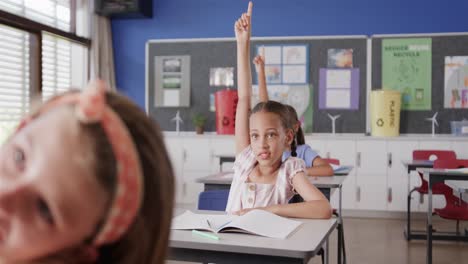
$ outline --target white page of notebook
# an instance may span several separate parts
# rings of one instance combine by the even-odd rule
[[[229,222],[238,217],[234,215],[226,215],[222,214],[218,215],[208,214],[197,214],[190,211],[186,211],[180,215],[173,218],[171,226],[171,229],[181,229],[179,230],[186,229],[188,230],[193,229],[197,229],[212,230],[213,232],[222,226]],[[208,219],[211,225],[211,229],[208,225]]]
[[[275,238],[285,239],[290,234],[298,227],[302,224],[301,222],[285,218],[263,210],[253,210],[240,217],[234,220],[229,224],[225,227],[234,227],[242,229],[258,235]]]

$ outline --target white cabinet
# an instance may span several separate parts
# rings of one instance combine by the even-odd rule
[[[191,138],[183,138],[184,152],[184,171],[190,170],[201,171],[211,171],[211,164],[213,157],[212,152],[210,146],[210,139],[202,136],[198,136]]]
[[[387,211],[406,211],[407,207],[407,196],[409,191],[408,184],[409,179],[417,177],[415,174],[408,177],[407,168],[403,165],[402,161],[408,160],[412,160],[412,151],[418,148],[418,141],[409,141],[387,140],[387,151],[391,162],[389,164],[387,171]],[[417,209],[419,199],[419,195],[413,194],[413,198],[411,201],[411,206],[413,209]]]
[[[184,197],[184,189],[183,166],[183,143],[180,139],[173,137],[165,137],[165,143],[172,166],[175,178],[175,198],[177,203],[182,202]]]
[[[221,136],[214,138],[212,138],[211,143],[212,152],[213,156],[213,160],[211,168],[211,173],[216,173],[222,170],[222,171],[231,170],[233,163],[223,164],[223,168],[220,168],[220,157],[235,157],[235,141],[234,137],[230,136]]]
[[[431,140],[420,140],[419,143],[419,149],[424,150],[451,150],[451,141],[445,140],[437,140],[439,141]]]
[[[456,140],[452,141],[452,148],[456,153],[458,159],[468,159],[468,142],[459,140]]]
[[[386,210],[387,197],[386,196],[387,190],[386,186],[387,164],[388,162],[386,150],[386,142],[383,140],[364,140],[356,142],[357,159],[356,168],[356,190],[357,194],[356,205],[356,209],[371,210]]]
[[[326,141],[322,139],[316,139],[312,136],[310,136],[305,138],[306,144],[308,144],[312,149],[318,153],[320,157],[325,158],[327,158],[326,145]]]
[[[454,150],[459,158],[468,159],[468,138],[445,137],[433,138],[429,136],[405,136],[393,138],[374,138],[361,135],[306,135],[306,142],[324,158],[332,158],[339,159],[341,164],[355,167],[343,182],[342,203],[343,209],[353,210],[405,212],[407,208],[408,180],[411,188],[420,185],[419,177],[415,172],[408,178],[406,169],[401,162],[412,159],[412,152],[416,149],[437,149]],[[200,193],[203,188],[202,184],[195,183],[197,179],[219,171],[219,156],[235,157],[235,143],[234,136],[224,135],[190,135],[165,136],[165,141],[172,164],[176,178],[176,202],[196,204]],[[419,194],[413,193],[412,210],[424,212],[427,210],[427,195],[420,204]],[[444,207],[445,202],[442,196],[434,196],[434,208]],[[338,194],[336,190],[331,197],[331,203],[334,208],[338,208]]]
[[[210,138],[202,136],[195,136],[193,137],[188,137],[183,139],[183,177],[184,181],[183,192],[183,203],[192,204],[197,204],[199,194],[203,189],[203,185],[199,183],[196,183],[196,179],[201,177],[208,176],[211,172],[213,160],[213,154],[211,148]]]
[[[344,140],[340,139],[332,140],[330,139],[326,141],[326,152],[329,153],[329,157],[331,158],[340,159],[340,164],[347,165],[355,165],[356,159],[355,140]],[[354,170],[347,176],[343,176],[347,179],[343,182],[342,193],[342,209],[355,209],[356,205],[355,170]],[[338,208],[338,192],[335,191],[331,198],[331,203],[334,208]]]

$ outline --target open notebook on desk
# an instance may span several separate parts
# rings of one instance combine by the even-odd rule
[[[242,216],[231,215],[196,214],[190,211],[187,211],[180,215],[173,218],[171,229],[178,230],[200,230],[209,231],[214,233],[231,232],[252,234],[257,235],[274,238],[285,239],[297,228],[302,224],[301,222],[285,218],[263,210],[252,210]]]
[[[334,173],[338,173],[352,170],[353,166],[341,165],[330,164],[334,172]]]

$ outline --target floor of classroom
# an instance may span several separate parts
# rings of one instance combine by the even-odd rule
[[[406,224],[404,219],[348,218],[344,218],[344,225],[347,259],[347,263],[371,264],[378,263],[382,264],[386,263],[391,264],[421,264],[426,263],[426,242],[421,240],[406,241],[403,234],[403,229]],[[468,242],[456,242],[434,241],[433,246],[433,264],[457,264],[468,263]],[[456,222],[454,221],[435,219],[434,228],[441,231],[455,231]],[[330,263],[337,263],[337,253],[336,230],[330,239]],[[425,228],[425,220],[417,220],[413,222],[412,228],[420,230]],[[322,259],[318,256],[311,259],[308,264],[320,264]],[[461,228],[468,227],[467,222],[459,224]],[[172,264],[187,263],[182,262],[169,261],[168,263]]]

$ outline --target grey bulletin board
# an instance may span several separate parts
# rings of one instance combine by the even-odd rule
[[[204,131],[216,131],[215,122],[215,113],[209,111],[210,101],[210,94],[225,88],[222,87],[209,87],[209,76],[210,68],[219,67],[236,67],[236,43],[234,38],[215,38],[209,39],[151,40],[147,42],[146,51],[146,108],[148,113],[157,120],[163,130],[168,131],[175,131],[176,125],[171,120],[178,111],[184,122],[181,126],[180,131],[195,131],[191,118],[194,113],[202,113],[208,116]],[[286,44],[307,44],[309,49],[309,82],[312,88],[313,120],[312,132],[326,133],[331,132],[331,122],[326,113],[333,115],[341,114],[340,118],[336,122],[336,133],[366,133],[366,97],[367,63],[367,36],[331,36],[329,37],[281,37],[253,38],[251,46],[251,57],[255,56],[255,49],[257,45]],[[319,110],[318,102],[319,68],[327,68],[327,55],[328,49],[353,49],[353,68],[359,68],[359,106],[357,110]],[[155,107],[155,75],[154,56],[184,56],[190,56],[190,107]],[[234,79],[234,89],[236,89],[236,69]],[[255,76],[254,68],[252,64],[252,76]]]
[[[445,134],[451,132],[450,127],[450,121],[459,121],[468,117],[468,109],[452,109],[444,108],[444,78],[445,56],[468,56],[468,34],[460,34],[428,34],[406,35],[380,35],[372,37],[372,89],[374,90],[382,88],[382,40],[394,38],[432,38],[432,105],[431,110],[407,111],[401,111],[400,118],[400,133],[432,133],[431,122],[424,119],[429,118],[438,110],[437,118],[439,125],[436,129],[436,133]]]

